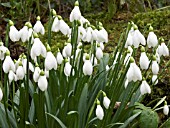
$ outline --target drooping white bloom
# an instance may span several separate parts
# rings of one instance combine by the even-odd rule
[[[6,49],[5,45],[4,47],[2,42],[1,41],[0,48],[0,60],[4,60],[4,56],[5,54],[8,49],[7,47]]]
[[[91,75],[93,71],[93,67],[91,61],[90,60],[86,60],[84,63],[83,67],[83,71],[84,75],[89,75],[90,76]]]
[[[134,61],[133,63],[131,63],[127,73],[126,76],[129,82],[133,81],[136,82],[138,80],[142,80],[142,76],[141,72],[139,68]]]
[[[164,43],[160,43],[162,44],[158,46],[157,51],[160,57],[163,55],[164,56],[169,56],[169,50],[165,43],[163,42]]]
[[[108,41],[108,34],[106,30],[102,27],[97,33],[98,41],[99,42],[103,42],[107,43]]]
[[[157,36],[156,36],[154,32],[149,32],[147,39],[147,42],[148,48],[155,47],[157,46],[158,42]]]
[[[65,48],[65,52],[67,57],[70,57],[71,55],[72,50],[72,46],[71,43],[68,43],[66,47]]]
[[[23,58],[25,59],[22,59],[23,69],[24,67],[24,72],[26,75],[27,71],[27,59]],[[30,61],[29,64],[29,70],[32,72],[34,72],[34,67],[32,63]],[[17,65],[16,68],[18,67]]]
[[[132,45],[133,44],[133,40],[131,32],[129,32],[128,35],[125,45],[125,48],[127,48],[127,47]]]
[[[55,57],[52,53],[53,52],[48,51],[50,52],[47,52],[47,55],[45,59],[45,69],[48,71],[52,69],[56,70],[57,68],[57,61]]]
[[[58,32],[59,30],[59,21],[57,15],[54,19],[51,30],[54,32]]]
[[[16,71],[17,80],[23,80],[23,79],[25,75],[23,66],[19,65],[19,66]]]
[[[168,105],[164,105],[163,110],[164,115],[168,115],[169,113],[169,109]]]
[[[9,35],[10,39],[14,42],[19,41],[20,37],[19,31],[14,27],[16,26],[10,26]]]
[[[9,85],[13,80],[16,81],[17,81],[17,77],[13,71],[11,70],[10,70],[8,75]]]
[[[3,93],[1,87],[0,89],[0,101],[1,101],[3,97]]]
[[[147,70],[149,66],[149,60],[145,52],[142,52],[140,58],[139,62],[140,60],[140,65],[141,69],[143,69]]]
[[[15,71],[15,65],[10,56],[8,55],[7,55],[3,63],[3,70],[5,73],[9,73],[9,72],[11,69],[14,73]]]
[[[41,42],[39,38],[35,38],[34,41],[34,43],[31,49],[31,53],[30,51],[31,57],[34,61],[36,57],[42,55],[44,57],[46,57],[46,49],[42,42]]]
[[[92,41],[92,28],[90,27],[89,26],[86,30],[86,36],[84,38],[86,39],[82,39],[85,41],[90,42]]]
[[[135,48],[138,48],[139,46],[139,44],[146,45],[146,41],[145,38],[138,29],[136,29],[133,34],[133,44]]]
[[[85,41],[86,33],[86,31],[84,27],[83,26],[79,26],[78,29],[78,40],[81,41],[81,40]]]
[[[33,28],[34,32],[39,33],[41,33],[43,36],[45,34],[45,30],[43,25],[42,24],[40,20],[40,17],[38,15],[36,23]]]
[[[96,50],[96,58],[99,59],[103,58],[103,52],[99,46]]]
[[[97,105],[96,111],[96,115],[99,120],[102,120],[104,116],[104,112],[102,107],[100,106],[102,105]]]
[[[159,71],[159,66],[156,60],[155,59],[152,63],[152,73],[155,75],[157,75]]]
[[[60,20],[59,21],[59,30],[65,35],[70,35],[71,33],[70,27],[67,25],[63,19],[62,19]]]
[[[155,86],[158,82],[157,75],[153,75],[152,78],[152,84],[153,82]]]
[[[63,57],[61,53],[59,52],[57,52],[57,57],[56,55],[57,63],[60,64],[63,62]]]
[[[104,106],[107,110],[109,107],[110,103],[110,99],[106,96],[104,96],[103,103]]]
[[[100,44],[101,51],[102,50],[104,50],[104,45],[102,41]]]
[[[143,80],[141,85],[140,88],[141,95],[143,95],[147,93],[151,94],[149,93],[151,93],[151,89],[147,82],[144,80]]]
[[[43,75],[40,74],[38,81],[38,86],[41,91],[43,91],[47,90],[48,84],[48,82],[46,77],[43,73]]]
[[[79,4],[77,0],[75,3],[74,9],[71,11],[70,16],[70,22],[73,22],[75,20],[80,20],[81,18],[81,13],[79,8]]]
[[[28,39],[29,36],[29,33],[28,28],[29,27],[25,26],[19,31],[20,35],[21,41],[24,42],[28,41],[29,37]]]
[[[35,82],[39,82],[38,81],[40,75],[40,71],[41,71],[39,67],[35,67],[35,72],[34,70],[33,78]]]
[[[65,65],[64,69],[64,73],[66,76],[70,76],[71,72],[71,69],[72,67],[69,62],[66,62]]]
[[[97,41],[98,40],[98,36],[97,35],[98,31],[95,27],[94,31],[93,28],[91,32],[92,34],[92,40],[90,41]]]

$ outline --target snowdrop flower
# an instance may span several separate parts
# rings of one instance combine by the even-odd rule
[[[100,102],[101,101],[97,100],[97,106],[96,111],[96,115],[99,120],[102,120],[104,116],[104,112],[102,106],[101,108]]]
[[[64,73],[66,76],[70,76],[71,72],[71,69],[72,67],[68,61],[67,59],[65,65],[64,69]]]
[[[3,97],[3,93],[1,87],[0,89],[0,101],[1,101]]]
[[[52,69],[56,70],[57,68],[57,61],[55,57],[52,53],[50,48],[48,44],[47,48],[47,52],[48,50],[47,55],[45,59],[45,69],[48,71]]]
[[[147,70],[149,66],[149,62],[150,63],[148,58],[145,52],[145,49],[142,45],[141,49],[141,53],[140,60],[139,59],[141,69],[143,69]]]
[[[163,111],[164,115],[168,115],[169,113],[169,108],[165,100],[165,106],[164,104]]]
[[[54,32],[58,32],[59,30],[59,21],[57,16],[55,16],[54,19],[51,30]]]
[[[157,46],[158,42],[158,41],[157,37],[153,31],[153,27],[151,26],[150,25],[149,30],[150,31],[147,38],[147,42],[148,48],[155,47]]]
[[[73,22],[75,20],[80,20],[81,18],[81,13],[79,7],[79,2],[77,1],[76,0],[74,8],[71,13],[70,16],[70,22]]]
[[[9,48],[6,48],[3,44],[3,42],[0,42],[0,60],[4,60],[4,56],[6,52],[8,49]]]
[[[101,51],[102,50],[104,50],[104,45],[102,41],[100,44]]]
[[[106,65],[106,70],[107,72],[110,68],[109,65]]]
[[[163,42],[162,41],[161,45],[158,46],[157,51],[160,57],[163,55],[164,56],[169,56],[169,50],[165,43]]]
[[[71,43],[68,43],[65,48],[65,52],[67,57],[70,57],[70,55],[71,57],[72,47]]]
[[[19,41],[20,37],[19,31],[15,28],[14,23],[10,20],[9,19],[10,30],[9,31],[9,35],[10,39],[14,42]]]
[[[108,109],[110,104],[110,99],[107,97],[105,92],[103,92],[103,96],[104,96],[103,100],[103,104],[106,109]]]
[[[22,63],[24,70],[25,75],[27,73],[27,60],[25,54],[22,59]],[[30,62],[28,63],[29,65],[29,70],[32,72],[34,72],[34,67],[32,63]],[[18,67],[17,63],[16,66],[17,67]]]
[[[11,70],[10,69],[8,76],[9,83],[10,85],[13,80],[16,81],[17,81],[17,77],[13,71]]]
[[[151,94],[149,93],[151,93],[151,89],[147,82],[145,81],[147,80],[143,80],[141,85],[140,88],[141,95],[143,95],[147,93]]]
[[[59,22],[59,30],[65,35],[69,36],[71,33],[70,27],[68,26],[62,18],[61,16],[58,16]]]
[[[96,57],[99,61],[102,57],[103,59],[103,52],[100,47],[101,46],[97,47],[96,52]]]
[[[98,42],[103,42],[107,43],[108,41],[108,34],[106,30],[102,27],[100,25],[99,30],[97,34],[98,38]]]
[[[125,48],[129,47],[127,46],[132,46],[133,42],[133,40],[131,32],[129,32],[128,35],[125,45]]]
[[[92,40],[92,29],[93,28],[89,27],[86,29],[86,35],[84,41],[91,42]]]
[[[133,44],[135,48],[138,48],[140,43],[143,45],[146,45],[146,41],[145,38],[138,29],[138,28],[135,24],[134,27],[135,30],[133,34]]]
[[[142,80],[142,76],[141,72],[139,68],[134,61],[134,60],[131,56],[130,61],[130,66],[127,72],[126,76],[129,82],[134,81],[135,83],[138,79],[139,81]]]
[[[42,42],[40,40],[36,35],[35,37],[34,42],[32,46],[30,54],[31,54],[31,58],[35,61],[36,61],[36,57],[42,55],[40,56],[46,57],[46,49]]]
[[[29,37],[28,39],[29,35],[28,27],[27,24],[29,23],[26,23],[24,27],[19,31],[22,43],[23,42],[24,42],[28,41]]]
[[[78,29],[78,40],[81,41],[81,40],[85,41],[86,33],[86,31],[84,27],[83,26],[79,26]]]
[[[7,50],[5,54],[6,54],[5,61],[4,59],[3,66],[3,70],[5,73],[9,73],[9,72],[11,69],[14,73],[15,71],[15,65],[10,56],[10,52]]]
[[[38,86],[41,91],[43,91],[47,90],[48,82],[46,77],[44,71],[42,71],[41,70],[40,75],[38,79]]]
[[[157,75],[159,71],[159,66],[156,60],[156,59],[155,55],[153,58],[152,65],[152,73],[155,75]]]
[[[23,79],[25,75],[24,69],[22,65],[22,62],[19,62],[19,66],[16,71],[17,80],[23,80]]]
[[[63,60],[63,57],[59,50],[58,50],[56,58],[58,64],[62,64]]]
[[[83,66],[83,71],[84,75],[90,75],[88,76],[92,75],[93,69],[93,67],[91,61],[90,62],[89,58],[90,60],[89,55],[86,55],[86,59]]]
[[[40,16],[38,16],[37,19],[36,23],[33,28],[34,32],[39,33],[41,33],[43,36],[45,34],[45,30],[43,25],[42,24],[40,20]]]
[[[155,86],[158,82],[157,75],[153,75],[152,78],[152,84],[153,82]]]
[[[40,71],[41,71],[37,64],[36,65],[35,70],[33,76],[34,81],[37,82],[38,82],[39,77],[40,75]]]

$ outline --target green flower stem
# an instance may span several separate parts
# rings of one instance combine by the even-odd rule
[[[5,44],[5,45],[8,49],[9,41],[9,34],[8,36],[9,32],[10,26],[8,22],[6,29]]]
[[[48,43],[51,47],[51,30],[54,19],[52,16],[52,12],[50,8],[49,20],[48,23],[49,21],[48,26]]]

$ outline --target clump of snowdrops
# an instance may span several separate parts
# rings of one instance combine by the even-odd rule
[[[108,43],[108,33],[99,21],[95,26],[91,25],[89,21],[82,16],[79,8],[79,4],[76,0],[75,6],[70,15],[71,27],[66,23],[62,17],[56,14],[55,10],[51,9],[48,25],[49,23],[48,31],[45,30],[38,15],[36,25],[32,26],[31,22],[26,22],[24,27],[18,31],[11,19],[8,24],[5,44],[0,42],[1,75],[0,102],[0,126],[4,128],[11,127],[17,128],[29,127],[37,127],[41,128],[50,127],[60,127],[64,128],[68,127],[72,128],[85,127],[126,127],[131,124],[135,118],[143,114],[146,109],[141,108],[137,113],[132,113],[136,106],[140,106],[139,103],[147,93],[151,94],[151,88],[157,84],[160,70],[159,65],[164,62],[162,60],[164,56],[169,56],[169,50],[162,38],[158,39],[154,33],[151,25],[149,28],[149,34],[146,40],[134,23],[129,23],[125,31],[122,33],[116,48],[111,55],[103,52],[105,43]],[[26,42],[27,46],[27,52],[20,55],[19,60],[12,60],[8,46],[8,38],[13,42]],[[65,43],[63,49],[59,49],[55,55],[51,51],[51,33],[56,33],[60,32],[69,39]],[[168,116],[169,108],[164,96],[156,105],[153,110],[163,102],[165,102],[163,109],[164,114]],[[43,36],[45,33],[49,33],[46,42],[42,42],[39,37]],[[84,47],[87,43],[91,44],[91,48],[85,53]],[[140,57],[136,61],[137,53],[140,53]],[[152,75],[151,80],[147,78]],[[138,123],[143,126],[147,124]],[[169,61],[165,66],[169,66]],[[139,121],[143,119],[142,116]]]

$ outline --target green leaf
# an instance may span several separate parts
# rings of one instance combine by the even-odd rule
[[[158,128],[168,128],[170,125],[170,118],[169,118]]]
[[[29,117],[30,122],[33,123],[33,121],[35,113],[35,108],[34,101],[32,99],[31,104],[28,117]]]
[[[166,98],[166,96],[164,97],[154,106],[153,110],[158,106],[164,102]]]
[[[112,128],[114,126],[121,125],[125,123],[113,123],[108,125],[107,124],[106,128]]]
[[[46,113],[47,115],[51,117],[56,121],[57,121],[59,125],[63,128],[67,128],[61,120],[55,116],[49,113]]]
[[[151,109],[145,109],[147,110],[143,110],[140,116],[139,120],[139,124],[140,128],[157,128],[158,126],[158,114],[154,111]]]
[[[139,112],[137,113],[126,120],[123,125],[122,125],[118,128],[126,128],[135,118],[141,114],[141,112]],[[148,128],[149,128],[149,127],[148,126]]]

